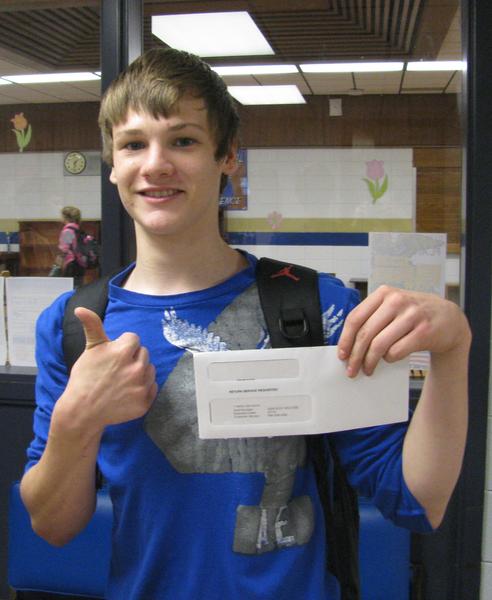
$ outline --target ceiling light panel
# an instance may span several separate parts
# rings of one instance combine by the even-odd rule
[[[79,73],[61,73],[20,75],[10,76],[7,75],[2,77],[13,83],[22,84],[52,83],[81,81],[98,80],[99,78],[95,73],[89,72],[83,72]]]
[[[152,33],[168,45],[174,48],[187,51],[203,57],[271,55],[275,53],[249,14],[243,10],[236,12],[225,12],[152,16]]]
[[[239,66],[211,66],[212,69],[222,76],[258,75],[285,74],[289,74],[298,73],[298,68],[294,65],[259,65],[243,66],[237,65]]]
[[[465,66],[464,61],[419,61],[415,62],[409,62],[407,65],[407,71],[447,71],[464,70]]]
[[[296,85],[279,85],[277,86],[229,86],[228,89],[232,96],[243,105],[261,105],[284,104],[304,104],[305,100]]]
[[[308,73],[349,73],[394,71],[402,71],[404,64],[403,62],[359,62],[357,63],[319,63],[301,64],[300,67],[303,72]]]

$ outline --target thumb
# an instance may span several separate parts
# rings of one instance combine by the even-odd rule
[[[81,322],[84,332],[86,341],[86,345],[85,349],[87,350],[97,345],[110,341],[105,332],[101,319],[96,313],[89,309],[82,307],[77,307],[74,312],[74,313]]]

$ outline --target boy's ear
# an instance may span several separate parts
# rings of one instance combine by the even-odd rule
[[[227,154],[224,158],[222,162],[223,162],[223,168],[222,170],[225,175],[231,175],[237,170],[238,166],[237,154],[238,152],[238,145],[235,141],[231,146],[231,147]]]

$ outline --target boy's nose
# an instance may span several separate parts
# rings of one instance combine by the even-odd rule
[[[148,177],[151,176],[155,177],[158,176],[167,176],[173,174],[175,169],[174,165],[169,155],[169,152],[162,148],[149,148],[146,158],[142,167],[143,174]]]

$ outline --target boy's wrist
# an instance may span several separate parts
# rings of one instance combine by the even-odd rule
[[[100,439],[104,430],[104,425],[96,421],[85,408],[72,399],[64,401],[64,395],[62,395],[56,404],[52,416],[50,430],[50,437],[57,439],[64,439],[72,441],[83,446],[88,446],[94,443],[99,444]]]

